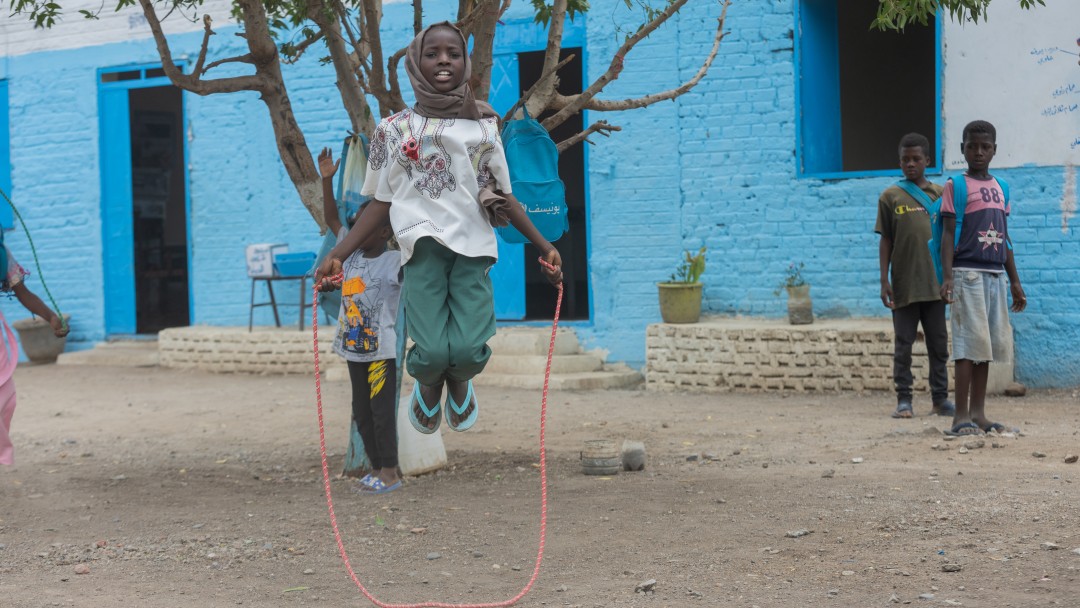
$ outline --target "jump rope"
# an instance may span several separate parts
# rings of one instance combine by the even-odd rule
[[[500,608],[514,605],[528,593],[538,578],[545,546],[547,515],[547,481],[545,436],[547,402],[552,360],[564,288],[561,280],[557,287],[558,292],[546,362],[540,412],[539,449],[539,461],[541,496],[538,550],[532,575],[520,592],[508,600],[486,603],[449,603],[432,601],[417,603],[387,603],[376,598],[360,581],[352,566],[343,542],[336,518],[331,491],[326,445],[321,390],[318,333],[318,304],[319,292],[317,282],[313,289],[312,323],[315,381],[321,461],[325,494],[334,535],[341,558],[351,579],[366,598],[380,608]],[[539,263],[550,270],[556,269],[541,257]],[[339,280],[344,277],[340,273],[331,278]]]
[[[61,322],[63,328],[67,328],[67,323],[60,309],[47,286],[44,279],[35,247],[29,231],[21,215],[13,202],[4,191],[0,188],[0,194],[12,209],[14,215],[18,220],[28,240],[34,260],[34,263],[38,273],[38,278],[41,282],[48,298]],[[7,268],[0,269],[0,273],[6,274]]]

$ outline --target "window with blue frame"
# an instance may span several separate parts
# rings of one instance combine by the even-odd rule
[[[910,24],[903,32],[881,31],[869,27],[876,15],[877,3],[860,0],[798,0],[797,5],[796,56],[797,93],[798,171],[800,176],[830,178],[896,174],[898,165],[897,143],[906,133],[919,132],[931,140],[931,166],[940,173],[941,162],[940,139],[940,24],[935,19],[925,26]]]
[[[9,109],[8,80],[0,80],[0,188],[7,196],[11,197],[11,179]],[[6,201],[0,200],[0,227],[8,229],[13,228],[13,212]]]

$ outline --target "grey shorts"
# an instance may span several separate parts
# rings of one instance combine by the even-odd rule
[[[953,302],[951,306],[952,360],[971,360],[977,363],[988,362],[1008,362],[1012,360],[1013,346],[1012,330],[1008,314],[1008,281],[1005,273],[965,270],[953,270]]]

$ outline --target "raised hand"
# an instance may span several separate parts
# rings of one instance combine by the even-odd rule
[[[338,168],[340,161],[334,161],[332,152],[330,148],[324,147],[318,157],[318,163],[320,174],[324,179],[331,178],[334,176]]]

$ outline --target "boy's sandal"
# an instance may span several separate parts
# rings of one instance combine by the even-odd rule
[[[932,414],[942,416],[954,417],[956,412],[955,405],[951,400],[946,399],[946,400],[934,405],[932,409]]]
[[[944,431],[944,434],[951,436],[978,436],[983,434],[983,430],[974,423],[972,422],[963,422],[955,425],[949,430]]]
[[[1007,432],[1008,430],[1002,423],[993,422],[988,425],[981,430],[988,434],[992,432],[1003,433]]]
[[[913,417],[913,410],[912,401],[899,401],[896,410],[892,413],[891,417],[897,419],[909,419]]]
[[[425,434],[434,434],[438,429],[441,422],[441,406],[438,402],[432,407],[428,407],[422,396],[419,382],[415,382],[413,386],[413,391],[408,408],[409,419],[414,428],[419,432]],[[420,422],[416,414],[417,406],[430,421],[435,421],[432,428]]]
[[[460,405],[455,402],[449,389],[447,389],[446,406],[448,410],[448,414],[446,417],[447,424],[453,431],[466,431],[474,425],[478,417],[478,401],[475,395],[472,380],[467,381],[467,392],[464,400],[464,404]],[[472,406],[472,411],[467,417],[454,423],[449,413],[450,410],[460,418],[469,409],[470,403]]]

